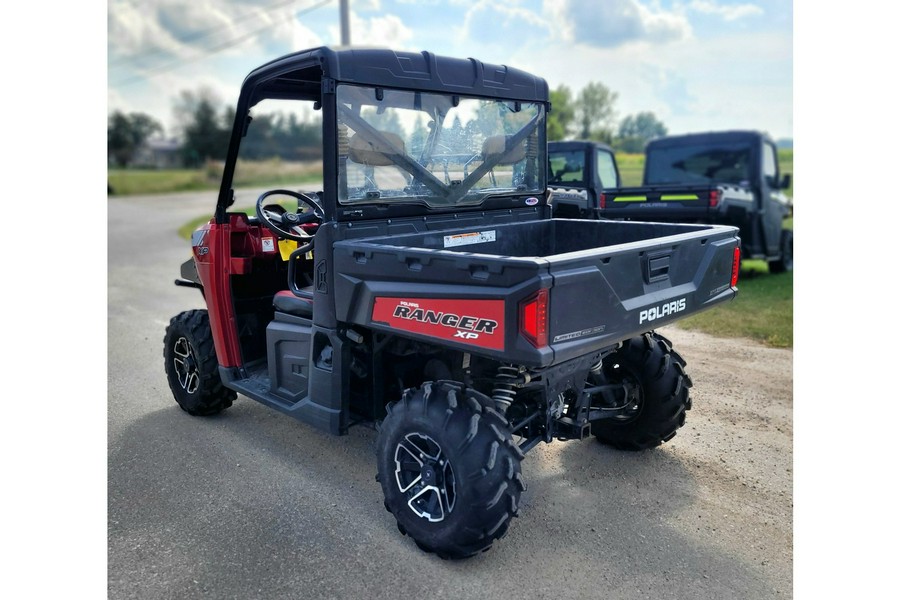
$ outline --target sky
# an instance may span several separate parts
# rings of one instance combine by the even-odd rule
[[[424,51],[509,65],[544,77],[552,90],[564,84],[576,94],[587,82],[599,81],[618,95],[615,106],[617,119],[648,110],[656,115],[672,134],[735,128],[764,130],[777,139],[793,138],[793,4],[774,0],[505,0],[350,0],[350,45],[387,47],[398,50]],[[224,105],[234,105],[243,77],[258,65],[288,53],[322,45],[340,46],[339,0],[109,0],[107,19],[108,110],[148,113],[163,124],[169,136],[177,133],[172,105],[179,92],[209,88]]]

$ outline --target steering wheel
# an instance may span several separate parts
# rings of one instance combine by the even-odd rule
[[[265,192],[259,196],[256,205],[256,214],[260,221],[269,229],[279,237],[297,242],[299,251],[305,253],[312,249],[314,244],[314,237],[304,237],[292,231],[296,227],[305,223],[320,222],[324,217],[324,213],[321,207],[313,197],[304,193],[278,189]],[[270,207],[264,206],[265,199],[274,195],[285,195],[298,200],[298,208],[301,203],[310,208],[310,212],[300,213],[286,212],[280,213]]]

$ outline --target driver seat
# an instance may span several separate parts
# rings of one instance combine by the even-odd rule
[[[289,290],[284,290],[277,292],[273,298],[273,305],[276,311],[308,319],[312,319],[313,315],[313,292],[311,287],[309,288],[302,288],[295,291]]]
[[[276,317],[278,312],[308,319],[312,319],[313,313],[313,286],[301,287],[297,283],[297,263],[304,258],[309,246],[295,248],[291,253],[288,260],[288,290],[282,290],[276,293],[273,298],[273,305],[276,310]]]

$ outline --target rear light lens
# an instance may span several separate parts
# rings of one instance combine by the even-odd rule
[[[520,304],[520,332],[531,344],[538,348],[547,346],[548,342],[548,290],[542,289]]]
[[[605,209],[606,207],[606,196],[605,192],[600,194],[599,205],[600,209]]]
[[[741,252],[740,247],[735,247],[733,257],[733,263],[731,281],[731,286],[736,287],[737,285],[739,273],[741,258]]]
[[[709,207],[712,208],[718,206],[719,194],[718,190],[711,190],[709,194]]]

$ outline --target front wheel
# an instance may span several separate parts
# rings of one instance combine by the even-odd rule
[[[652,332],[625,341],[620,349],[604,359],[600,377],[608,384],[627,384],[634,390],[629,406],[614,418],[600,419],[592,422],[592,432],[600,442],[622,450],[638,451],[658,446],[674,437],[677,431],[685,422],[685,412],[691,408],[689,393],[692,382],[684,370],[685,362],[679,354],[673,350],[669,341],[661,335]]]
[[[164,352],[165,368],[170,388],[176,401],[183,410],[194,416],[206,416],[216,414],[231,406],[237,394],[223,385],[220,378],[217,360],[207,310],[191,310],[183,312],[171,319],[164,338]]]
[[[436,553],[442,558],[465,558],[486,550],[507,532],[511,518],[517,516],[520,493],[525,490],[520,465],[523,454],[513,440],[506,419],[496,411],[490,398],[456,383],[441,381],[427,383],[418,389],[405,391],[400,401],[391,404],[379,430],[376,446],[378,473],[387,510],[393,514],[401,533],[409,535],[422,550]]]

